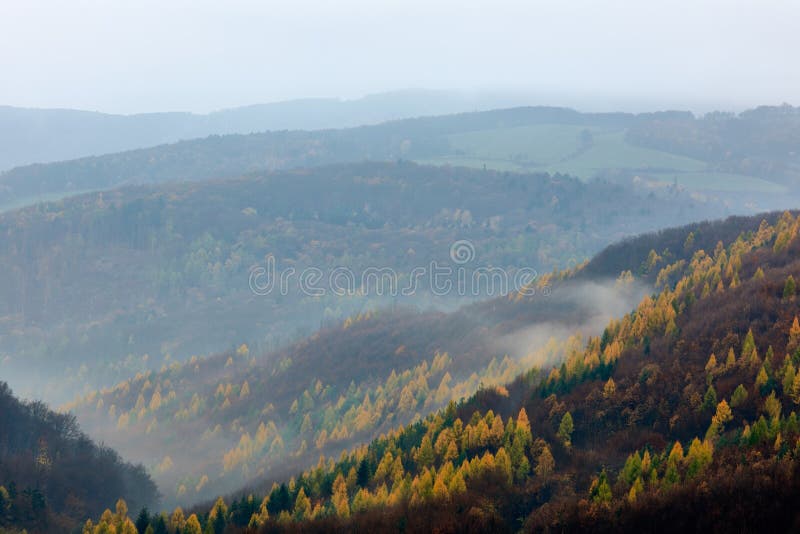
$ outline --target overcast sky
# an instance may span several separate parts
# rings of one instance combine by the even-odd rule
[[[407,88],[531,91],[544,104],[571,104],[588,109],[653,107],[738,108],[763,103],[800,103],[800,30],[800,2],[767,0],[735,1],[670,0],[588,1],[353,0],[227,1],[189,0],[0,0],[0,104],[34,107],[66,107],[125,113],[170,110],[204,111],[247,104],[313,96],[355,97],[370,93]]]

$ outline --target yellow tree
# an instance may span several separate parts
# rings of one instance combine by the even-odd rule
[[[347,492],[347,483],[340,472],[333,484],[333,494],[331,500],[338,517],[347,518],[350,514],[349,500]]]
[[[196,515],[192,513],[186,521],[183,529],[181,534],[202,534],[202,529],[199,521]]]
[[[541,452],[538,457],[535,469],[535,474],[545,480],[547,480],[555,470],[555,461],[548,445],[544,445]]]
[[[307,496],[303,488],[301,487],[298,493],[293,512],[295,519],[300,520],[310,518],[311,510],[311,501]]]

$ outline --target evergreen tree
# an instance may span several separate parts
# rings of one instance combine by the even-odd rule
[[[747,391],[743,385],[739,384],[734,391],[731,397],[731,401],[730,405],[735,408],[741,406],[747,399],[748,395]]]
[[[343,476],[340,473],[335,480],[333,486],[332,504],[338,517],[347,518],[350,514],[349,499],[347,493],[347,486]]]
[[[145,506],[139,513],[135,522],[135,527],[139,533],[144,533],[150,524],[151,520],[150,515],[148,510]]]
[[[703,401],[700,407],[701,411],[706,411],[714,408],[717,404],[717,395],[714,386],[710,384],[703,398]]]
[[[599,504],[605,505],[611,502],[612,496],[611,488],[608,481],[607,475],[605,470],[603,470],[598,478],[594,482],[590,490],[590,498],[592,502]]]
[[[783,293],[783,299],[788,300],[794,298],[796,294],[796,284],[794,279],[791,273],[787,278],[784,286]]]
[[[573,419],[570,412],[568,410],[563,416],[559,425],[557,434],[558,436],[567,448],[571,447],[572,441],[572,434],[574,430],[574,426]]]
[[[303,487],[301,487],[297,495],[293,511],[293,515],[296,520],[302,520],[310,517],[311,513],[311,501],[307,496]]]
[[[538,457],[535,471],[536,475],[546,480],[551,476],[555,469],[555,461],[549,447],[545,445]]]

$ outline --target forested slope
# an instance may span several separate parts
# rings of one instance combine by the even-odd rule
[[[609,322],[602,336],[590,337],[582,348],[569,351],[563,364],[522,374],[504,387],[488,386],[470,398],[345,454],[321,460],[317,466],[267,492],[192,510],[196,522],[214,529],[331,531],[336,529],[430,531],[582,530],[603,531],[637,528],[666,531],[678,528],[735,530],[790,529],[797,525],[798,449],[800,426],[795,409],[800,399],[800,323],[796,279],[800,274],[800,220],[787,212],[773,224],[741,225],[741,236],[706,250],[695,247],[690,233],[684,239],[686,256],[667,259],[661,253],[651,258],[659,290],[643,299],[634,311]],[[632,283],[633,274],[621,277],[620,284]]]
[[[47,386],[23,381],[16,388],[62,400],[86,386],[110,385],[138,372],[197,355],[210,354],[246,343],[259,352],[274,349],[316,330],[322,324],[339,323],[350,315],[397,301],[413,306],[454,305],[487,293],[432,298],[429,282],[407,297],[356,291],[367,268],[389,268],[404,285],[413,269],[429,267],[433,261],[452,267],[451,244],[468,239],[475,255],[465,268],[496,267],[506,270],[511,281],[516,270],[529,267],[541,272],[579,262],[612,241],[636,231],[658,228],[672,222],[704,219],[718,212],[681,194],[662,195],[606,183],[585,183],[569,177],[430,167],[406,163],[365,163],[262,174],[217,181],[116,189],[0,214],[0,265],[5,273],[0,283],[0,367],[11,382],[34,368],[46,379],[58,377]],[[297,277],[308,267],[320,269],[327,278],[337,266],[351,270],[358,285],[345,297],[328,294],[312,298],[298,288]],[[249,287],[252,270],[265,267],[266,256],[274,257],[276,273],[295,269],[294,283],[286,294],[256,295]]]
[[[0,381],[0,529],[27,529],[31,532],[67,532],[82,523],[88,515],[96,515],[122,497],[138,509],[144,506],[154,507],[158,505],[159,497],[156,487],[142,466],[135,466],[124,462],[115,451],[104,446],[95,445],[77,426],[74,416],[55,413],[39,402],[21,402],[13,396],[6,383]]]
[[[653,291],[662,265],[688,263],[703,243],[717,243],[719,238],[758,230],[760,219],[733,218],[718,223],[702,223],[633,239],[612,246],[584,266],[539,278],[531,295],[517,293],[468,306],[451,313],[413,311],[400,308],[357,315],[324,329],[307,339],[277,352],[259,353],[244,346],[235,351],[171,366],[158,373],[147,373],[85,397],[72,407],[88,429],[132,457],[148,463],[169,501],[185,502],[197,500],[250,480],[288,476],[300,466],[312,464],[320,453],[333,454],[471,394],[481,386],[502,385],[531,366],[546,367],[581,349],[587,334],[599,334],[609,318],[626,314],[644,294]],[[777,221],[779,214],[767,214],[765,220]],[[184,434],[197,437],[189,442],[179,438]]]

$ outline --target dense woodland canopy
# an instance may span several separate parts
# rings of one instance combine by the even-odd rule
[[[155,485],[141,465],[135,466],[124,462],[114,450],[95,444],[80,430],[73,415],[55,413],[39,402],[22,402],[15,398],[5,382],[0,382],[0,533],[5,527],[25,528],[35,532],[67,532],[88,515],[96,515],[113,503],[111,496],[125,496],[133,507],[156,507],[159,502],[159,495]]]
[[[796,278],[800,273],[800,219],[787,213],[771,221],[737,220],[685,230],[680,251],[653,250],[641,260],[641,269],[624,272],[617,283],[632,285],[634,278],[655,279],[657,291],[643,298],[634,311],[610,322],[601,336],[592,337],[581,347],[569,347],[563,364],[527,371],[504,386],[485,386],[475,395],[341,455],[321,458],[315,467],[275,485],[265,493],[247,493],[193,510],[148,518],[141,526],[164,524],[167,529],[201,528],[203,532],[351,529],[429,531],[594,530],[699,528],[757,530],[767,525],[784,531],[796,524],[800,427],[795,407],[800,401],[800,326]],[[555,291],[598,265],[591,264],[549,280]],[[738,224],[739,236],[705,249],[698,245],[730,234]],[[87,526],[85,532],[103,528],[104,519]],[[659,236],[669,242],[677,233],[671,230]],[[615,248],[630,251],[632,241]]]
[[[631,238],[630,234],[722,215],[731,207],[714,194],[719,188],[788,196],[800,181],[797,150],[800,114],[789,105],[732,113],[583,114],[559,108],[527,108],[399,121],[347,130],[294,131],[215,137],[105,156],[20,168],[0,175],[0,208],[55,199],[0,214],[0,375],[51,400],[79,395],[58,414],[38,402],[19,402],[0,381],[0,531],[167,534],[293,531],[581,531],[794,528],[800,478],[800,330],[798,300],[800,218],[789,212],[698,223]],[[539,274],[527,289],[480,301],[486,294],[437,301],[423,290],[412,298],[383,298],[363,293],[314,297],[295,292],[257,297],[248,285],[250,274],[272,255],[280,268],[391,267],[405,280],[416,266],[452,261],[450,244],[466,238],[477,250],[469,268],[536,269]],[[684,180],[706,181],[688,194]]]
[[[88,386],[108,386],[139,372],[247,343],[260,353],[309,334],[321,324],[337,324],[362,311],[390,305],[397,299],[382,298],[374,292],[342,298],[330,294],[313,300],[294,287],[288,295],[255,296],[248,285],[251,269],[264,266],[267,254],[276,258],[276,269],[315,267],[328,274],[337,267],[349,267],[358,279],[367,267],[388,267],[407,279],[413,268],[429,266],[430,262],[450,263],[450,244],[466,238],[475,246],[475,260],[466,267],[494,266],[508,270],[511,278],[516,269],[529,266],[543,273],[558,265],[576,264],[612,241],[637,230],[655,229],[674,222],[702,219],[716,210],[681,194],[661,194],[600,182],[584,183],[571,177],[420,166],[410,163],[363,163],[263,174],[227,180],[122,189],[89,194],[0,214],[0,266],[5,274],[0,281],[0,349],[5,356],[0,365],[10,377],[35,369],[47,378],[58,377],[47,387],[28,392],[61,401]],[[426,283],[403,303],[424,307],[433,303]]]
[[[167,502],[181,502],[210,496],[264,475],[291,475],[297,468],[313,463],[321,452],[340,451],[473,393],[480,385],[504,384],[530,366],[556,361],[583,343],[582,335],[600,331],[608,318],[631,310],[648,286],[656,283],[657,269],[647,266],[653,246],[671,261],[690,261],[693,250],[684,248],[685,236],[691,231],[698,246],[713,245],[720,239],[733,239],[747,226],[758,227],[752,219],[734,218],[725,221],[697,224],[625,241],[606,250],[566,279],[551,296],[541,290],[531,298],[501,298],[475,304],[452,313],[418,312],[404,308],[352,315],[285,349],[265,353],[246,346],[208,358],[194,358],[183,364],[175,362],[158,372],[141,373],[114,386],[83,396],[72,408],[87,428],[129,457],[146,463],[163,489]],[[635,271],[641,283],[619,286],[614,281],[621,271]],[[537,281],[544,287],[551,285],[552,274]],[[201,437],[188,443],[179,439],[183,434]],[[773,223],[780,214],[766,215]]]

